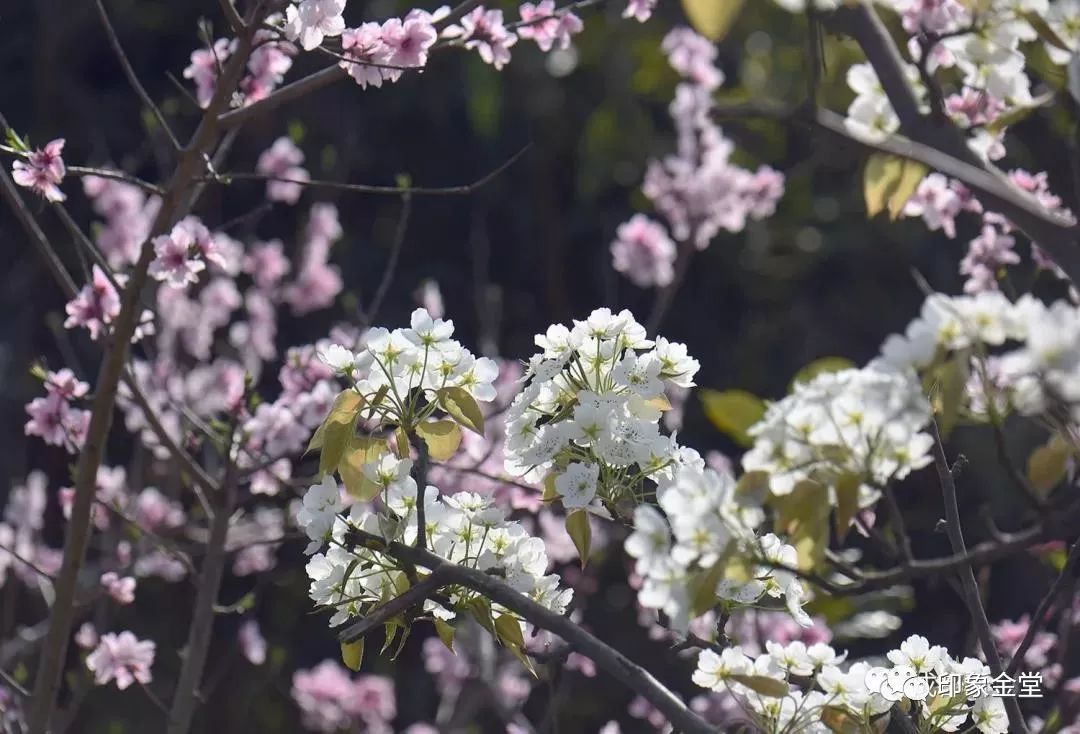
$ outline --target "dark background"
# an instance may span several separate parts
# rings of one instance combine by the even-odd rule
[[[646,162],[674,146],[667,108],[676,80],[658,48],[664,32],[684,20],[676,2],[664,2],[653,21],[643,25],[620,19],[621,2],[585,10],[586,32],[577,38],[578,65],[568,76],[554,77],[533,42],[519,41],[510,67],[497,74],[472,54],[438,53],[425,71],[380,90],[362,91],[347,80],[247,125],[230,158],[229,170],[253,170],[257,155],[279,136],[291,133],[303,147],[313,177],[385,185],[406,171],[419,186],[457,185],[477,180],[529,143],[528,153],[493,183],[468,197],[417,198],[381,323],[401,324],[414,306],[413,292],[424,278],[436,278],[463,342],[515,359],[532,354],[532,334],[601,306],[628,307],[644,321],[654,298],[612,271],[608,247],[618,225],[649,204],[637,190]],[[906,326],[923,301],[913,269],[938,290],[957,294],[963,283],[955,270],[977,222],[964,220],[957,241],[927,231],[920,221],[866,220],[861,191],[862,152],[800,128],[766,121],[725,124],[745,165],[770,164],[790,176],[776,216],[737,234],[721,234],[696,259],[659,332],[685,344],[702,363],[698,384],[780,398],[797,368],[820,356],[841,355],[861,363],[872,357],[885,336]],[[0,111],[36,144],[64,136],[68,163],[119,165],[150,180],[162,180],[160,136],[147,134],[140,106],[123,78],[89,1],[37,0],[0,3]],[[0,493],[35,467],[47,471],[52,489],[67,483],[67,456],[23,435],[24,406],[40,389],[27,370],[37,358],[59,366],[68,352],[78,356],[83,376],[93,375],[97,351],[79,334],[63,333],[63,297],[5,207],[0,212],[0,447]],[[273,649],[271,666],[255,671],[215,646],[208,675],[219,675],[203,731],[295,731],[296,715],[288,699],[289,674],[337,653],[323,620],[308,614],[298,547],[282,549],[280,570],[290,567],[257,610]],[[398,198],[316,191],[295,208],[279,206],[258,221],[252,236],[281,237],[290,248],[309,201],[336,201],[346,233],[332,254],[347,283],[340,306],[299,319],[282,312],[278,346],[312,342],[373,294],[387,260],[400,205]],[[153,99],[159,100],[183,140],[193,128],[198,112],[166,75],[179,78],[195,46],[201,16],[222,27],[217,2],[107,2],[124,47]],[[752,2],[720,49],[728,97],[792,100],[805,95],[804,21],[765,2]],[[1068,111],[1054,107],[1019,125],[1010,148],[1010,166],[1049,171],[1054,190],[1072,203],[1071,176],[1063,140],[1072,123]],[[960,488],[966,514],[990,502],[1006,530],[1021,522],[986,433],[960,429],[952,446],[973,460]],[[604,591],[590,599],[587,618],[605,639],[634,644],[642,660],[665,660],[662,646],[646,647],[625,594],[610,591],[625,582],[623,562],[615,553],[600,570]],[[920,632],[959,651],[970,634],[961,603],[947,584],[920,584],[902,634]],[[990,618],[1014,617],[1033,608],[1051,571],[1040,561],[1027,558],[996,566],[988,582]],[[188,604],[177,604],[178,588],[148,582],[127,614],[165,650],[183,645]],[[609,718],[623,718],[629,695],[602,674],[579,684],[563,705],[565,731],[592,731]],[[115,695],[110,688],[91,695],[78,728],[87,731],[155,731],[155,709],[138,694]],[[939,491],[925,471],[900,488],[919,555],[944,554],[948,543],[932,529],[941,512]],[[430,717],[431,691],[413,639],[397,665],[401,723]],[[212,227],[250,210],[262,201],[262,184],[252,181],[209,191],[197,213]],[[848,45],[830,40],[823,99],[840,111],[849,99],[841,74],[854,53]],[[681,441],[697,448],[736,451],[706,420],[692,396]],[[346,14],[351,23],[402,14],[408,4],[353,1]],[[59,223],[44,210],[41,219],[77,275],[79,263]],[[86,227],[94,219],[75,179],[67,179],[70,212]],[[327,63],[310,53],[297,58],[290,80]],[[1011,449],[1020,457],[1040,436],[1022,426]],[[1027,264],[1014,268],[1009,286],[1025,291],[1033,275]],[[222,599],[242,595],[246,582],[229,581]],[[110,446],[110,464],[123,460],[124,438]],[[539,686],[529,708],[541,712],[548,693]],[[118,713],[137,727],[107,728]],[[231,639],[230,619],[218,624],[222,640]],[[671,679],[689,682],[682,664]],[[369,654],[369,668],[389,669]],[[1060,292],[1044,275],[1039,287]],[[168,663],[154,674],[167,682]]]

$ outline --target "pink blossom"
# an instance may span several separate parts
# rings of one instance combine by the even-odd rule
[[[301,46],[306,50],[311,50],[321,45],[325,37],[339,36],[345,30],[345,24],[342,16],[347,0],[300,0],[298,5],[289,5],[287,9],[287,21],[284,32],[292,40],[299,40]]]
[[[174,288],[184,288],[188,285],[198,282],[198,274],[206,269],[206,264],[197,257],[196,241],[191,228],[177,224],[169,234],[156,236],[153,241],[156,258],[150,263],[149,274],[156,279],[167,283]]]
[[[956,228],[955,219],[963,209],[963,199],[950,185],[949,180],[939,173],[930,173],[920,183],[915,192],[905,205],[903,212],[905,216],[921,216],[930,231],[942,230],[949,238],[956,237]]]
[[[557,12],[554,0],[542,0],[537,5],[528,2],[521,4],[519,9],[521,24],[516,31],[520,38],[531,39],[536,42],[541,51],[547,52],[556,46],[561,49],[567,49],[570,45],[572,36],[582,31],[584,26],[580,18],[570,11]]]
[[[296,203],[303,191],[303,184],[310,180],[309,172],[302,167],[305,157],[303,153],[290,138],[282,136],[278,138],[269,149],[265,150],[259,157],[256,168],[257,172],[270,178],[267,183],[266,196],[268,200],[292,204]]]
[[[66,167],[61,156],[65,143],[65,139],[54,139],[43,148],[30,152],[26,160],[17,160],[13,163],[12,174],[14,181],[19,185],[31,189],[51,202],[63,202],[67,197],[58,187],[66,173]]]
[[[148,196],[136,186],[119,181],[92,176],[83,177],[83,191],[93,202],[93,209],[106,220],[95,235],[95,241],[106,257],[111,267],[118,269],[134,264],[138,259],[142,245],[149,235],[153,221],[160,207],[160,197]]]
[[[340,664],[330,660],[325,660],[311,670],[298,670],[293,674],[292,696],[300,709],[304,726],[315,731],[331,733],[362,723],[370,729],[385,729],[396,713],[392,680],[379,676],[363,675],[354,680]]]
[[[181,527],[184,523],[186,518],[183,508],[179,503],[168,498],[155,487],[146,487],[140,492],[135,500],[134,509],[134,518],[140,527],[149,532],[154,532]]]
[[[968,251],[960,265],[960,273],[969,276],[964,286],[965,292],[972,293],[998,289],[998,271],[1008,265],[1019,263],[1019,257],[1012,249],[1015,243],[1015,238],[1007,234],[999,227],[985,223],[981,235],[970,241]]]
[[[661,48],[667,55],[669,63],[677,72],[695,84],[709,90],[717,89],[723,82],[724,76],[715,64],[718,52],[716,44],[688,28],[680,27],[669,32],[663,40]]]
[[[87,668],[94,673],[96,685],[104,685],[114,680],[121,691],[135,682],[146,684],[152,681],[150,669],[154,661],[155,642],[146,640],[140,641],[129,631],[123,631],[118,634],[108,633],[102,635],[98,646],[86,659]]]
[[[99,637],[96,629],[92,623],[88,622],[84,622],[77,631],[74,637],[74,641],[79,648],[86,650],[90,650],[98,646],[99,642]]]
[[[116,573],[111,571],[103,574],[100,579],[100,584],[107,594],[120,604],[125,605],[133,603],[135,598],[136,580],[132,577],[121,577]]]
[[[239,83],[241,105],[246,106],[267,98],[282,81],[292,64],[292,58],[297,52],[296,47],[291,43],[278,39],[278,32],[260,28],[255,35],[255,43],[247,64],[246,74]],[[234,51],[238,42],[234,39],[219,38],[208,48],[198,49],[191,54],[189,66],[184,69],[183,76],[195,83],[197,103],[202,107],[207,107],[216,92],[219,73]],[[267,23],[275,23],[280,16],[274,15],[267,19]]]
[[[459,25],[448,26],[443,32],[444,37],[461,39],[465,48],[477,51],[484,62],[493,65],[498,71],[511,60],[510,48],[517,42],[518,37],[504,27],[503,12],[497,9],[489,10],[480,5],[462,18]]]
[[[244,271],[251,275],[257,287],[265,291],[273,291],[291,268],[291,264],[283,251],[283,246],[281,240],[273,240],[268,242],[255,244],[245,259],[243,267]]]
[[[912,0],[903,12],[902,19],[903,27],[909,34],[940,35],[961,29],[971,23],[970,13],[962,0]]]
[[[267,653],[267,641],[262,635],[257,620],[249,619],[242,624],[238,633],[238,639],[241,650],[245,658],[254,665],[261,665],[265,662]]]
[[[57,395],[67,400],[72,400],[85,396],[89,390],[89,384],[77,379],[72,371],[66,367],[57,371],[48,373],[45,380],[44,385],[48,393]]]
[[[63,447],[70,453],[76,453],[83,445],[90,418],[90,412],[72,407],[64,397],[57,393],[50,393],[45,397],[35,398],[25,406],[29,419],[25,425],[25,435],[42,437],[46,444]]]
[[[657,4],[658,0],[628,0],[627,5],[622,14],[624,18],[633,18],[640,22],[646,22],[650,17]]]
[[[412,17],[404,20],[393,18],[386,20],[381,27],[381,38],[389,53],[388,63],[394,66],[407,67],[423,67],[427,63],[429,51],[436,41],[438,34],[433,24],[425,17]]]
[[[47,504],[47,496],[46,492],[48,480],[43,472],[35,470],[29,473],[23,485],[14,487],[9,496],[4,512],[4,520],[15,528],[25,530],[41,530],[44,526],[44,515]]]
[[[998,117],[1005,109],[1005,103],[1001,100],[994,97],[984,90],[965,87],[960,93],[954,94],[945,99],[945,109],[950,116],[965,127],[970,127],[989,124]]]
[[[104,332],[106,325],[110,324],[120,313],[120,300],[119,295],[105,273],[95,264],[92,268],[92,281],[83,287],[80,291],[65,307],[68,317],[64,322],[65,329],[79,326],[87,328],[92,339],[96,340]]]
[[[634,283],[640,287],[665,286],[671,282],[674,276],[673,266],[676,256],[676,247],[662,225],[641,214],[636,214],[627,222],[619,226],[616,239],[611,246],[614,268],[625,275]]]
[[[228,39],[223,38],[215,40],[211,48],[198,49],[191,53],[189,66],[184,69],[183,74],[184,78],[190,79],[196,84],[196,98],[200,106],[204,108],[208,106],[215,93],[219,69],[223,67],[232,52],[233,42]]]
[[[390,63],[390,58],[393,52],[382,40],[382,28],[378,23],[368,22],[355,29],[346,29],[343,33],[341,39],[343,54],[346,58],[339,62],[339,67],[345,70],[364,90],[369,85],[380,88],[384,80],[394,82],[400,77],[400,71],[383,67]]]

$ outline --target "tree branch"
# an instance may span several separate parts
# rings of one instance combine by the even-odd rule
[[[958,554],[966,554],[954,478],[947,461],[936,421],[931,418],[930,427],[933,440],[933,456],[943,494],[946,522],[946,529],[953,551]],[[994,640],[971,564],[958,568],[964,600],[988,664],[995,677],[1001,674],[1004,669]],[[1012,695],[1003,699],[1010,723],[1010,730],[1016,734],[1027,734],[1028,730],[1016,697]]]
[[[338,636],[341,643],[350,643],[354,642],[379,625],[421,603],[439,590],[446,582],[443,569],[436,569],[427,577],[415,584],[398,596],[372,609],[367,616],[340,632]]]
[[[601,668],[652,703],[667,719],[676,730],[689,734],[714,734],[714,728],[689,709],[684,702],[666,688],[645,669],[580,627],[568,618],[551,611],[513,589],[500,580],[478,570],[451,563],[428,551],[395,542],[388,542],[378,536],[360,531],[352,531],[365,546],[387,554],[394,559],[443,573],[444,583],[460,585],[478,592],[519,615],[534,625],[558,635],[578,652],[590,658]]]
[[[48,632],[43,647],[28,715],[28,734],[46,734],[58,694],[73,622],[76,587],[90,537],[90,525],[97,471],[101,464],[114,410],[118,386],[126,364],[130,341],[137,323],[140,297],[154,253],[148,239],[142,246],[141,252],[122,295],[121,307],[108,340],[96,383],[87,437],[75,469],[75,498],[69,523],[62,564],[55,586],[56,593]],[[220,136],[218,116],[226,108],[243,73],[252,47],[252,35],[251,31],[240,38],[236,52],[227,62],[217,89],[188,145],[184,149],[166,186],[161,207],[151,228],[151,237],[164,233],[183,215],[188,192],[202,169],[206,155],[212,150]]]
[[[1015,651],[1009,664],[1006,669],[1006,674],[1014,675],[1019,669],[1028,650],[1049,613],[1051,608],[1062,594],[1075,580],[1075,571],[1080,560],[1080,538],[1072,546],[1065,565],[1051,588],[1042,600],[1032,617],[1025,636]]]

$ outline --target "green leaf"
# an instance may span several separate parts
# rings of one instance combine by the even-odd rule
[[[347,491],[351,495],[362,501],[369,501],[378,495],[382,489],[381,485],[371,481],[363,472],[364,465],[371,462],[378,460],[387,449],[385,441],[377,438],[365,436],[354,436],[350,441],[337,467],[338,472]]]
[[[579,509],[569,513],[566,517],[565,526],[579,554],[582,568],[588,563],[591,547],[591,526],[588,514],[585,510]]]
[[[688,589],[691,603],[691,617],[697,617],[710,609],[717,603],[716,590],[720,582],[724,578],[728,563],[727,553],[725,553],[708,569],[693,575],[690,580]]]
[[[826,706],[821,709],[820,717],[823,724],[837,734],[858,734],[862,731],[858,720],[843,708],[834,706]]]
[[[435,618],[433,623],[439,638],[451,653],[454,651],[454,646],[455,628],[447,622],[441,619]]]
[[[715,42],[719,42],[727,35],[744,5],[746,0],[683,0],[683,8],[691,24],[698,33]]]
[[[970,363],[966,353],[961,353],[939,367],[935,374],[936,382],[934,386],[935,392],[932,404],[937,415],[938,424],[942,437],[948,437],[958,421],[960,410],[966,396],[966,386],[970,372]]]
[[[348,389],[338,395],[326,419],[313,435],[308,447],[309,451],[321,448],[319,474],[324,474],[336,468],[355,430],[355,421],[364,403],[363,397],[354,390]]]
[[[729,679],[739,683],[762,695],[770,697],[782,697],[788,694],[789,690],[789,685],[784,681],[765,676],[732,674],[728,676]]]
[[[364,652],[364,639],[362,637],[354,642],[341,644],[341,654],[344,665],[349,669],[353,671],[359,671],[362,663]]]
[[[416,432],[426,443],[431,457],[437,461],[446,461],[456,453],[461,441],[461,433],[457,423],[447,420],[419,423],[416,427]]]
[[[839,372],[848,369],[854,368],[855,364],[847,358],[835,356],[828,356],[814,360],[800,369],[793,378],[790,387],[793,391],[795,386],[812,381],[816,377],[823,374]]]
[[[868,217],[873,217],[887,209],[892,220],[897,219],[907,202],[929,170],[926,166],[916,161],[888,154],[876,153],[869,157],[864,172],[864,194]]]
[[[495,631],[500,641],[509,646],[524,647],[524,640],[519,621],[516,617],[511,614],[504,614],[495,619]]]
[[[850,527],[853,519],[859,510],[858,503],[859,490],[862,483],[860,476],[851,472],[845,472],[838,477],[833,487],[837,500],[837,507],[835,515],[835,528],[838,538],[842,542]]]
[[[829,518],[832,510],[827,488],[819,483],[811,480],[805,480],[798,483],[790,494],[770,497],[770,503],[776,511],[775,530],[778,534],[787,535],[788,541],[797,551],[799,569],[806,571],[815,567],[822,561],[829,538]]]
[[[510,614],[503,614],[494,621],[494,628],[495,634],[501,643],[514,654],[523,665],[532,675],[536,676],[536,672],[524,649],[524,641],[519,620]]]
[[[541,498],[543,502],[552,502],[558,499],[560,495],[558,493],[555,482],[557,476],[555,472],[553,471],[544,478],[543,484],[544,490]]]
[[[1045,496],[1051,492],[1066,476],[1068,471],[1071,452],[1066,442],[1058,435],[1054,435],[1043,445],[1035,449],[1029,457],[1027,464],[1027,478],[1031,485],[1040,495]]]
[[[766,408],[765,402],[751,393],[741,390],[720,391],[703,389],[700,396],[706,416],[714,426],[727,435],[740,445],[746,447],[753,445],[753,440],[748,433],[748,429],[756,423],[764,416]]]
[[[438,391],[439,405],[460,425],[482,436],[485,429],[484,417],[478,403],[468,391],[460,387],[451,386],[443,388]]]
[[[1047,43],[1071,54],[1073,51],[1066,42],[1062,39],[1057,34],[1044,18],[1040,14],[1033,12],[1026,12],[1021,14],[1024,19],[1037,33],[1041,39]]]

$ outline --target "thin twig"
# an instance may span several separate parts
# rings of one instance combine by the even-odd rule
[[[1067,558],[1066,563],[1051,588],[1042,600],[1031,619],[1023,640],[1013,653],[1013,656],[1005,671],[1010,677],[1016,673],[1042,625],[1046,620],[1052,607],[1074,579],[1075,570],[1080,559],[1080,538],[1073,545]]]
[[[366,633],[390,619],[421,603],[439,590],[445,583],[445,573],[441,570],[437,569],[428,576],[412,586],[400,595],[370,610],[367,616],[340,632],[338,636],[341,643],[352,643],[363,637]]]
[[[388,292],[393,279],[404,243],[407,229],[412,209],[412,201],[410,193],[403,193],[401,200],[401,209],[387,262],[371,303],[363,315],[364,321],[369,325],[373,323]]]
[[[160,109],[154,102],[140,82],[126,54],[112,25],[102,0],[94,0],[98,13],[110,44],[132,89],[146,107],[151,111],[168,138],[174,150],[179,151],[182,147],[178,140],[172,131],[164,115]]]
[[[964,541],[954,478],[947,460],[936,421],[931,418],[930,427],[933,443],[932,450],[944,501],[946,529],[954,553],[963,554],[967,552]],[[1002,673],[1003,667],[983,604],[972,566],[966,565],[958,568],[964,600],[990,669],[995,677]],[[1028,730],[1016,697],[1012,695],[1003,698],[1010,723],[1010,729],[1016,734],[1027,734]]]
[[[325,180],[303,180],[257,173],[222,173],[218,175],[201,177],[199,182],[228,185],[232,181],[252,180],[259,181],[273,181],[294,184],[311,188],[321,188],[367,194],[402,196],[455,196],[471,194],[487,185],[509,168],[529,150],[531,144],[525,146],[499,166],[475,181],[468,184],[443,187],[408,187],[379,185],[355,184]]]

